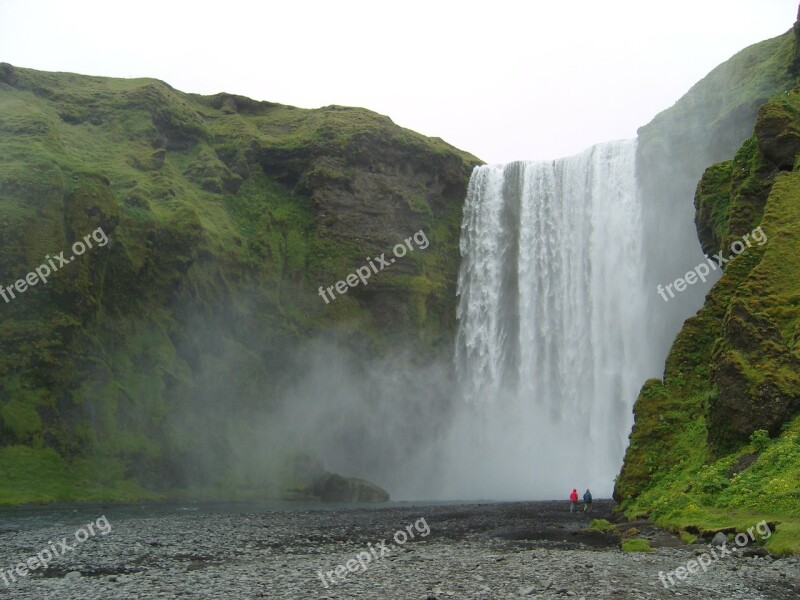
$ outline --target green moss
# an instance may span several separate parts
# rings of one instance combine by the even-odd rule
[[[398,127],[389,118],[363,109],[335,106],[306,110],[224,94],[208,97],[185,94],[153,79],[118,80],[0,66],[0,152],[5,158],[0,167],[0,284],[8,285],[59,252],[101,227],[110,243],[94,248],[3,309],[0,325],[0,444],[32,450],[8,456],[15,474],[27,464],[34,470],[20,484],[0,479],[0,501],[132,498],[176,494],[182,489],[235,495],[236,476],[243,486],[249,474],[219,466],[231,457],[224,439],[206,440],[176,415],[190,414],[213,421],[213,409],[201,417],[193,402],[224,380],[231,415],[269,408],[290,349],[330,328],[367,354],[391,347],[393,322],[381,318],[380,292],[391,289],[410,306],[408,321],[399,326],[425,356],[453,334],[461,192],[477,159],[442,142]],[[318,285],[333,285],[378,252],[389,251],[397,235],[355,219],[344,231],[336,224],[361,210],[360,198],[333,214],[322,214],[320,198],[353,198],[363,182],[396,193],[398,215],[430,232],[434,245],[407,258],[403,269],[390,269],[327,306],[317,294]],[[184,465],[201,453],[216,452],[221,463],[205,470],[197,481],[186,479]],[[280,494],[265,483],[247,482],[244,494]],[[59,472],[70,473],[73,480],[46,487],[57,457]],[[245,383],[230,381],[232,372],[246,373],[259,398],[247,393]]]
[[[635,538],[637,539],[626,539],[621,542],[621,547],[622,551],[627,553],[634,552],[652,552],[653,550],[648,539]]]
[[[777,531],[772,534],[765,544],[767,549],[774,554],[785,556],[796,555],[800,555],[800,519],[797,518],[791,519],[781,516],[780,523],[777,527]]]
[[[433,218],[433,212],[425,198],[423,193],[413,195],[409,197],[409,206],[416,212],[430,219]]]
[[[690,545],[695,543],[699,537],[682,529],[679,533],[681,540]]]
[[[667,134],[677,139],[691,139],[692,131],[699,126],[710,133],[700,141],[699,147],[685,147],[682,156],[672,157],[682,164],[690,165],[691,172],[701,169],[709,162],[697,162],[701,155],[717,156],[717,160],[725,160],[732,139],[737,146],[746,137],[753,121],[746,119],[747,114],[755,117],[756,109],[776,95],[792,88],[797,81],[797,73],[791,68],[796,46],[794,32],[790,30],[781,36],[755,44],[741,51],[715,69],[699,82],[673,107],[661,113],[639,132],[641,158],[646,161],[657,154],[665,142],[661,135]],[[669,170],[661,169],[661,176],[665,180],[670,177]]]
[[[724,247],[722,240],[726,238],[728,230],[728,223],[731,188],[731,178],[733,166],[733,161],[727,161],[710,166],[705,172],[698,185],[695,197],[695,205],[697,212],[696,219],[702,240],[708,240],[704,250],[715,252]]]
[[[0,489],[0,505],[31,503],[45,503],[57,501],[103,501],[107,500],[122,501],[146,498],[156,499],[157,496],[142,489],[137,483],[125,478],[122,465],[109,460],[77,461],[70,464],[51,448],[33,448],[26,446],[15,445],[0,447],[0,477],[4,482]]]
[[[628,451],[616,488],[623,510],[631,516],[648,512],[657,523],[679,531],[708,531],[733,526],[740,532],[762,520],[778,522],[777,532],[764,542],[775,553],[795,553],[800,547],[796,514],[800,514],[800,360],[797,350],[800,302],[800,203],[800,172],[788,171],[767,156],[780,156],[799,137],[800,95],[796,89],[773,100],[760,110],[755,135],[746,141],[733,160],[708,168],[697,190],[698,228],[708,244],[725,246],[760,227],[766,238],[753,239],[744,252],[726,265],[722,279],[715,285],[697,316],[687,320],[669,352],[663,381],[651,379],[643,388],[634,408],[635,422]]]
[[[724,196],[720,197],[715,210],[719,213],[728,213],[727,228],[720,240],[720,247],[729,255],[730,244],[753,230],[761,220],[766,200],[774,180],[774,167],[769,166],[759,150],[756,136],[752,136],[743,145],[737,153],[732,163],[729,198],[726,208],[722,207],[725,203]]]
[[[0,449],[0,475],[5,484],[0,489],[0,504],[16,504],[26,502],[50,502],[61,498],[70,497],[73,486],[71,477],[62,458],[52,449],[44,448],[35,449],[27,446],[5,446]]]
[[[589,525],[588,529],[604,532],[608,531],[612,526],[610,522],[604,519],[593,519]]]
[[[42,423],[36,408],[38,404],[37,398],[27,398],[18,396],[0,406],[0,418],[2,418],[2,426],[11,432],[16,440],[22,443],[29,443],[35,440],[41,440]]]

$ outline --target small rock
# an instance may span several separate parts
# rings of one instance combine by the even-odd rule
[[[68,580],[76,579],[80,578],[82,575],[80,571],[72,571],[65,574],[64,579],[70,579]]]
[[[717,532],[712,539],[711,544],[715,546],[721,546],[727,543],[728,539],[726,535],[721,532]]]
[[[746,558],[752,558],[756,559],[760,557],[764,557],[768,556],[768,552],[762,548],[753,548],[749,549],[745,549],[742,553],[742,556]]]

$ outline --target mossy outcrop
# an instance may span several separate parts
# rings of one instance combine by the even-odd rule
[[[689,267],[686,258],[693,255],[698,240],[691,223],[697,222],[704,253],[716,253],[721,247],[708,228],[726,228],[729,214],[739,214],[739,209],[716,202],[695,208],[690,204],[698,181],[710,165],[730,159],[751,135],[760,107],[773,97],[793,87],[800,72],[794,58],[800,50],[800,29],[794,28],[782,35],[745,48],[710,72],[670,108],[662,112],[638,131],[637,172],[643,203],[642,210],[646,231],[659,231],[660,235],[647,237],[644,244],[647,284],[651,288],[672,281]],[[670,342],[674,339],[687,315],[694,311],[702,304],[707,285],[695,285],[667,304],[654,295],[658,319],[649,324],[649,333],[659,356],[666,356]],[[709,185],[717,175],[723,185],[732,179],[724,172],[706,174],[705,179]],[[768,186],[757,173],[750,182],[767,190]],[[778,142],[780,152],[791,152],[791,141]],[[741,213],[740,218],[752,220],[751,216]],[[713,207],[715,213],[705,215]]]
[[[663,379],[647,381],[637,401],[631,441],[614,494],[631,513],[647,512],[660,521],[677,526],[715,519],[721,510],[790,516],[800,514],[800,323],[800,165],[797,132],[800,125],[800,86],[778,95],[759,109],[753,134],[732,160],[709,167],[698,185],[696,198],[698,231],[704,248],[731,255],[730,246],[757,228],[764,233],[726,264],[723,277],[711,290],[700,313],[686,321],[669,353]],[[775,551],[798,552],[797,537],[778,537]]]
[[[719,161],[706,167],[695,190],[695,224],[703,252],[728,258],[722,278],[710,289],[699,312],[684,322],[666,358],[663,378],[648,380],[634,405],[635,420],[624,462],[615,486],[615,496],[628,515],[646,514],[686,535],[729,527],[741,532],[765,516],[772,516],[768,549],[775,553],[800,553],[800,431],[800,233],[800,62],[800,21],[783,36],[746,49],[714,71],[673,108],[658,117],[648,129],[639,168],[648,169],[651,194],[662,182],[672,194],[682,190],[665,180],[670,175],[651,161],[671,148],[685,147],[686,155],[673,158],[691,172],[713,160]],[[725,86],[707,86],[714,78],[731,77]],[[667,137],[655,134],[667,124],[676,127]],[[738,137],[741,143],[737,151],[729,147]],[[652,217],[659,210],[645,207]]]
[[[471,170],[480,161],[442,142],[398,127],[390,119],[367,110],[332,106],[310,111],[223,93],[207,97],[181,93],[163,82],[147,79],[126,80],[34,71],[0,63],[0,285],[8,286],[97,228],[111,241],[85,253],[42,284],[0,306],[0,502],[143,497],[196,486],[231,487],[241,474],[232,465],[224,422],[274,405],[291,350],[302,341],[331,330],[356,352],[379,352],[401,339],[417,345],[420,361],[449,346],[455,324],[455,298],[461,206]],[[327,305],[317,293],[421,229],[431,243]],[[185,468],[201,448],[219,460]]]
[[[314,484],[311,489],[311,493],[325,502],[348,503],[380,503],[387,502],[390,498],[388,492],[373,483],[361,479],[344,477],[334,474],[329,474]]]

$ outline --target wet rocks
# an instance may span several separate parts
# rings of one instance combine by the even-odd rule
[[[576,546],[571,533],[587,527],[592,517],[609,518],[611,503],[599,501],[593,516],[570,514],[564,502],[462,505],[403,505],[302,510],[296,508],[279,512],[232,507],[229,513],[214,512],[211,507],[154,514],[152,507],[142,507],[140,516],[128,508],[104,508],[113,531],[55,560],[45,572],[36,571],[8,586],[0,582],[0,598],[84,600],[180,599],[237,600],[244,598],[296,599],[483,600],[529,598],[648,599],[725,597],[763,600],[796,597],[800,594],[800,558],[769,560],[734,555],[715,562],[710,568],[666,588],[659,579],[659,572],[671,572],[693,558],[692,547],[662,547],[649,554],[627,555],[612,546]],[[22,517],[6,517],[0,532],[0,569],[12,566],[51,541],[71,534],[74,527],[66,510],[64,521],[42,526]],[[404,540],[395,533],[403,531],[423,517],[429,527],[429,535]],[[568,534],[567,541],[555,539],[548,533],[560,528]],[[325,573],[337,570],[346,572],[344,579],[334,575],[335,584]],[[515,532],[509,539],[495,533]],[[358,566],[359,555],[366,568]]]

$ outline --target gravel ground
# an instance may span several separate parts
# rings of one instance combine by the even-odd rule
[[[381,508],[235,513],[218,514],[201,508],[139,517],[105,511],[111,529],[95,524],[95,535],[78,544],[75,537],[80,519],[31,527],[28,520],[0,515],[0,567],[9,583],[0,578],[0,598],[29,599],[227,599],[266,598],[293,599],[408,599],[583,598],[587,599],[694,598],[800,599],[800,559],[744,558],[740,552],[713,562],[707,572],[700,572],[666,589],[659,579],[658,571],[670,572],[706,550],[708,546],[684,546],[673,536],[642,523],[636,527],[658,547],[653,553],[622,554],[611,536],[579,533],[593,517],[610,517],[611,502],[596,502],[594,514],[570,514],[565,501],[464,505],[397,505]],[[44,569],[38,568],[12,582],[9,569],[46,548],[63,553]],[[61,548],[62,540],[75,550]],[[360,552],[364,570],[356,560]]]

